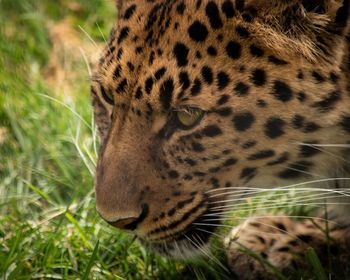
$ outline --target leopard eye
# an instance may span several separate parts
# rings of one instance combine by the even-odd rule
[[[105,101],[111,105],[114,105],[114,97],[111,91],[107,90],[106,91],[102,85],[100,88],[101,89],[101,93]]]
[[[198,124],[201,120],[204,114],[202,110],[197,108],[184,108],[186,109],[182,109],[176,112],[176,116],[178,121],[181,126],[182,129],[188,129],[192,128]]]

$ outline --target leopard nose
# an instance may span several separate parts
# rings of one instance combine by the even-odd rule
[[[149,211],[148,206],[147,204],[143,204],[142,207],[142,211],[139,216],[131,217],[122,217],[111,220],[106,220],[109,224],[117,228],[124,230],[132,230],[130,231],[136,230],[137,226],[147,217]]]
[[[116,221],[112,222],[109,222],[107,221],[109,224],[117,228],[125,230],[135,230],[137,226],[137,224],[136,222],[138,218],[126,218],[124,219],[120,219]]]

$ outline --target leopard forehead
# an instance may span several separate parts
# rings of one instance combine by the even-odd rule
[[[320,174],[328,174],[331,166],[341,167],[340,160],[319,149],[317,145],[333,143],[335,138],[340,143],[350,143],[348,47],[345,37],[347,26],[342,22],[340,1],[334,1],[334,6],[304,7],[300,1],[271,1],[269,8],[260,7],[257,1],[192,1],[124,1],[117,21],[93,78],[92,94],[96,120],[101,134],[102,146],[97,174],[96,195],[107,220],[115,220],[113,216],[128,217],[142,211],[141,236],[145,238],[167,238],[181,232],[191,223],[208,211],[211,202],[207,192],[216,189],[247,186],[265,186],[290,180],[300,180]],[[175,129],[170,122],[173,113],[185,107],[201,108],[206,114],[197,126],[188,130]],[[339,157],[343,151],[337,150]],[[221,194],[216,199],[224,199]]]
[[[316,42],[311,34],[313,25],[306,18],[303,23],[310,23],[303,27],[306,31],[300,34],[296,32],[289,37],[275,28],[266,28],[254,8],[242,10],[244,6],[240,2],[220,1],[125,1],[118,22],[112,32],[109,43],[102,56],[97,72],[98,79],[102,81],[104,91],[110,91],[113,96],[117,95],[119,100],[128,102],[125,98],[133,99],[132,104],[146,103],[158,110],[174,108],[182,104],[200,103],[207,110],[222,105],[228,101],[231,93],[248,98],[251,89],[256,92],[269,92],[270,94],[257,100],[252,100],[260,107],[265,107],[268,99],[277,99],[282,102],[288,102],[296,98],[303,99],[305,84],[322,83],[326,85],[337,80],[340,65],[335,62],[343,59],[342,52],[335,48],[330,57],[328,47],[338,40],[336,35]],[[312,64],[316,59],[325,63]],[[280,25],[278,29],[284,29]]]
[[[265,135],[269,139],[277,138],[286,122],[284,119],[271,114],[274,110],[278,111],[279,107],[288,104],[287,114],[292,126],[300,129],[305,124],[304,132],[319,130],[321,126],[313,121],[307,121],[301,112],[307,111],[311,119],[317,120],[320,112],[331,111],[340,104],[341,97],[339,81],[342,71],[341,66],[345,56],[342,36],[329,35],[330,31],[340,31],[331,29],[320,32],[320,26],[331,20],[332,11],[317,18],[318,25],[313,23],[313,16],[299,18],[300,23],[287,24],[288,19],[282,19],[278,28],[262,17],[269,18],[268,13],[277,12],[280,4],[270,3],[273,8],[259,11],[259,2],[251,1],[120,1],[120,16],[111,33],[109,42],[101,58],[97,71],[95,89],[101,92],[107,102],[123,111],[128,110],[136,116],[150,119],[154,113],[167,112],[188,105],[195,105],[208,112],[216,114],[220,117],[231,118],[236,132],[246,131],[259,118],[270,119],[265,124]],[[289,21],[294,17],[298,19],[297,13],[293,11],[300,1],[293,1],[284,10],[290,13]],[[320,36],[315,38],[314,33],[316,29]],[[303,32],[297,29],[303,24]],[[232,118],[234,110],[239,113]],[[333,48],[332,44],[341,45]]]

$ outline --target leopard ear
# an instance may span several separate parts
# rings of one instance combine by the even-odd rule
[[[349,31],[350,17],[350,0],[248,0],[235,2],[241,2],[241,15],[244,20],[257,22],[256,26],[257,32],[262,35],[270,34],[277,42],[266,43],[272,45],[272,44],[281,43],[280,47],[288,50],[293,48],[304,56],[311,60],[317,60],[320,56],[327,60],[331,61],[335,59],[329,54],[336,54],[338,49],[343,43],[345,36]]]
[[[244,17],[249,18],[249,15],[260,15],[260,19],[264,16],[264,22],[277,26],[282,30],[302,30],[302,29],[335,32],[337,34],[344,34],[346,28],[349,24],[350,2],[349,0],[248,0],[244,1],[237,1],[245,4],[240,4]]]

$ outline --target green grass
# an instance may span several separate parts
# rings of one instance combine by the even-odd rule
[[[53,0],[0,0],[0,128],[6,128],[5,142],[0,147],[0,279],[7,279],[224,279],[230,276],[212,259],[203,258],[193,262],[182,262],[170,261],[145,251],[132,236],[117,231],[106,225],[96,213],[93,191],[93,175],[98,143],[92,119],[89,95],[88,68],[82,56],[74,65],[74,83],[70,83],[68,93],[63,86],[53,89],[45,77],[53,43],[49,35],[51,26],[65,18],[78,33],[82,44],[92,44],[86,33],[98,44],[103,44],[113,23],[115,14],[112,0]],[[311,270],[316,269],[320,278],[325,276],[313,251],[308,254]],[[288,197],[284,196],[286,203],[272,210],[279,212],[281,208],[291,214],[296,211]],[[235,214],[240,217],[246,217],[254,212],[251,206]],[[258,200],[261,206],[276,200],[276,196]],[[215,249],[218,260],[223,261],[222,249]],[[213,241],[215,248],[222,246],[219,239]],[[300,277],[312,275],[303,271]]]

